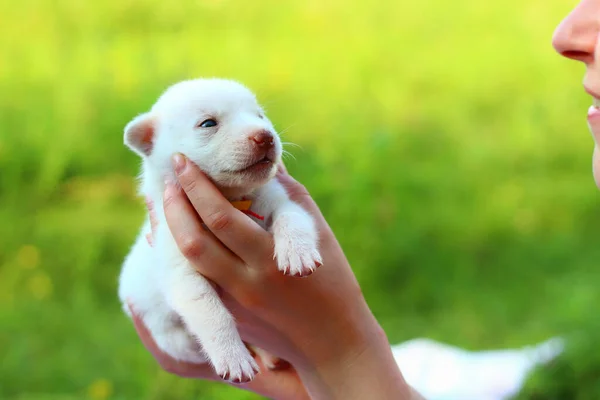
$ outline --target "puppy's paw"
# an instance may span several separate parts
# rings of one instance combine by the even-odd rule
[[[296,277],[305,277],[311,275],[316,269],[322,265],[321,257],[316,247],[288,240],[283,243],[276,244],[276,254],[278,269],[286,275],[290,275]]]
[[[318,250],[317,235],[313,228],[310,220],[306,221],[308,217],[298,214],[293,214],[282,216],[275,221],[273,228],[275,247],[275,257],[277,261],[278,269],[287,275],[302,277],[312,274],[318,267],[322,265],[322,259]]]
[[[216,373],[225,380],[235,383],[247,383],[253,380],[255,376],[259,371],[258,365],[246,347],[242,345],[241,348],[238,346],[232,347],[221,353],[216,359],[212,360]]]

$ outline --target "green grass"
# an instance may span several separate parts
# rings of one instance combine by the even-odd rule
[[[95,2],[22,0],[0,3],[0,312],[0,398],[9,400],[126,399],[257,399],[246,393],[218,384],[182,380],[161,372],[139,342],[117,301],[116,286],[120,264],[134,238],[143,215],[142,203],[135,196],[134,179],[139,159],[122,145],[122,128],[135,115],[147,109],[168,84],[195,76],[219,76],[239,79],[255,90],[286,139],[302,146],[288,148],[297,158],[287,160],[289,171],[308,187],[335,231],[363,287],[368,301],[393,344],[420,335],[473,349],[525,345],[579,328],[597,317],[600,247],[600,203],[591,175],[592,142],[584,119],[589,100],[580,87],[584,67],[559,59],[550,46],[552,30],[573,4],[537,0],[388,2],[298,1],[277,2],[232,0]]]

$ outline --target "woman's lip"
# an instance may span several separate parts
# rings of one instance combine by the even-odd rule
[[[588,120],[599,118],[600,118],[600,109],[594,105],[592,105],[588,110],[588,117],[587,115]]]

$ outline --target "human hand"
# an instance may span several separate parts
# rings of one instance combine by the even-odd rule
[[[249,349],[255,358],[262,372],[252,381],[246,384],[226,382],[233,386],[275,399],[300,399],[309,399],[308,395],[296,371],[290,364],[283,360],[279,361],[276,366],[265,365],[263,359],[255,354],[249,346]],[[214,370],[208,363],[196,364],[178,361],[159,349],[150,332],[134,309],[129,305],[135,329],[143,344],[156,360],[162,369],[169,373],[185,378],[192,378],[223,382],[222,378],[216,374]],[[155,212],[153,202],[147,197],[146,202],[152,231],[146,234],[146,238],[150,246],[154,246],[154,237],[158,223]],[[222,297],[223,291],[211,282]]]
[[[216,283],[222,290],[224,303],[236,318],[241,336],[244,340],[287,360],[295,366],[312,398],[409,398],[409,390],[392,355],[386,336],[369,309],[349,264],[333,233],[305,188],[288,175],[284,169],[280,169],[277,178],[285,187],[290,197],[313,215],[320,234],[320,248],[324,266],[307,278],[292,278],[279,273],[273,255],[273,236],[230,204],[199,168],[179,155],[174,165],[181,190],[170,184],[165,191],[164,207],[167,223],[181,251],[202,275]],[[379,396],[373,394],[373,387],[380,389]]]

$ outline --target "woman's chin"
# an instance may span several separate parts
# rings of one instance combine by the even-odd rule
[[[596,145],[594,149],[593,158],[593,175],[597,186],[600,190],[600,149],[598,145]]]

